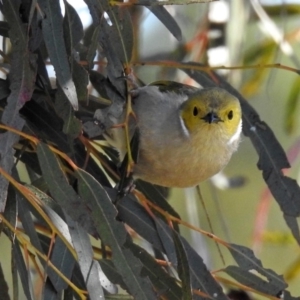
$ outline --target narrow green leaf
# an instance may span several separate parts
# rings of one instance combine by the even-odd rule
[[[74,115],[74,111],[71,105],[61,88],[62,87],[58,87],[55,97],[55,109],[57,113],[63,120],[64,124],[63,128],[63,132],[68,135],[72,139],[76,138],[80,134],[81,130],[81,123]]]
[[[180,41],[182,40],[182,35],[181,30],[176,21],[175,20],[166,9],[165,7],[156,5],[152,5],[154,6],[146,6],[164,25],[177,40]]]
[[[132,54],[133,46],[133,27],[130,15],[128,9],[121,8],[117,7],[112,7],[107,13],[112,24],[108,24],[103,18],[102,25],[102,30],[106,30],[105,31],[105,35],[102,36],[102,31],[100,33],[100,42],[107,45],[104,46],[109,48],[106,50],[112,50],[116,51],[116,58],[123,63],[130,63]],[[102,39],[105,37],[107,39]]]
[[[96,26],[100,24],[101,19],[103,16],[104,12],[107,12],[110,8],[109,2],[106,0],[84,0],[88,7],[94,23]]]
[[[65,8],[65,14],[63,22],[64,36],[66,46],[66,50],[69,57],[73,56],[72,55],[72,52],[78,44],[83,37],[83,26],[80,18],[74,7],[69,4],[66,0],[64,0]]]
[[[99,38],[101,27],[100,25],[99,25],[95,27],[92,35],[91,40],[89,44],[87,53],[86,54],[86,59],[88,63],[89,69],[92,70],[94,65],[93,64],[94,59],[96,55],[96,53],[99,43]]]
[[[137,201],[132,195],[128,195],[117,203],[117,208],[119,213],[118,216],[121,220],[127,224],[152,245],[153,247],[162,252],[164,252],[164,248],[152,218],[149,215],[143,206],[139,203]]]
[[[42,22],[42,28],[44,39],[48,52],[52,64],[53,64],[58,82],[62,89],[64,93],[70,102],[75,111],[78,109],[78,102],[75,85],[72,79],[71,72],[64,40],[63,31],[63,22],[59,0],[39,0],[38,2],[45,15],[45,16]]]
[[[30,272],[26,267],[22,254],[19,244],[18,240],[15,240],[12,247],[12,256],[14,257],[16,265],[21,281],[22,285],[25,295],[28,300],[34,299],[33,294],[33,289],[30,275],[29,274]]]
[[[17,268],[17,260],[14,256],[12,251],[11,266],[12,281],[13,289],[12,291],[13,295],[13,299],[19,299],[19,278]]]
[[[273,286],[277,288],[278,292],[285,289],[287,285],[284,281],[283,276],[278,275],[272,270],[263,268],[261,261],[255,257],[253,251],[246,247],[234,244],[229,244],[229,250],[237,263],[242,270],[240,272],[244,270],[248,272],[251,270],[255,270],[262,275],[270,282],[269,286]],[[231,269],[237,270],[235,267]],[[246,274],[245,272],[240,274]]]
[[[31,244],[43,254],[43,250],[38,237],[35,227],[30,210],[29,209],[27,202],[21,195],[17,195],[18,204],[20,211],[19,217],[21,221],[26,234],[29,236]],[[44,263],[44,261],[41,262]]]
[[[124,71],[124,65],[130,63],[132,54],[133,44],[133,31],[132,27],[131,18],[127,8],[111,7],[107,12],[109,19],[109,21],[102,17],[100,34],[99,41],[102,48],[105,56],[108,62],[107,67],[107,74],[110,80],[121,95],[125,95],[126,88],[125,86],[125,82],[119,79],[123,75]]]
[[[300,233],[298,221],[298,218],[292,217],[293,216],[288,216],[284,214],[284,218],[294,237],[300,246]]]
[[[24,26],[20,18],[19,11],[21,2],[17,0],[3,1],[3,13],[9,24],[9,36],[12,47],[11,54],[11,67],[9,76],[14,79],[10,81],[10,94],[7,100],[7,104],[2,114],[1,121],[6,124],[18,130],[22,129],[25,122],[19,115],[19,111],[24,104],[31,98],[33,92],[36,72],[36,58],[28,49],[28,37]],[[0,167],[9,173],[14,163],[14,154],[13,145],[19,140],[18,136],[10,132],[8,132],[1,134],[0,155],[3,158],[0,162]],[[0,180],[0,212],[3,212],[5,207],[7,194],[8,182],[1,175]]]
[[[79,168],[75,173],[75,175],[78,179],[78,187],[80,195],[91,209],[91,215],[100,236],[104,243],[110,247],[112,251],[112,260],[118,271],[121,275],[132,296],[137,299],[157,299],[151,287],[151,282],[146,278],[142,278],[140,274],[142,266],[139,260],[135,258],[131,252],[124,247],[124,243],[129,237],[125,229],[124,225],[116,220],[117,212],[108,195],[101,185],[89,174]]]
[[[56,300],[60,298],[60,296],[55,289],[49,280],[47,280],[44,284],[41,298],[43,299]]]
[[[124,290],[128,290],[128,288],[124,282],[121,275],[119,273],[117,269],[113,263],[110,259],[105,259],[103,258],[99,260],[100,265],[105,274],[110,281],[118,285]]]
[[[171,230],[161,219],[157,218],[155,218],[155,220],[156,230],[158,234],[163,245],[165,254],[167,255],[168,259],[172,264],[172,265],[177,266],[178,263],[177,258],[176,248],[174,244],[173,238],[173,234]]]
[[[277,287],[276,282],[266,281],[256,275],[236,266],[229,266],[224,269],[226,273],[242,284],[249,287],[253,288],[253,289],[272,296],[277,296],[278,294],[279,293],[283,291],[282,286],[278,286]]]
[[[146,198],[150,200],[154,203],[156,204],[165,211],[169,213],[171,215],[179,219],[181,219],[180,215],[176,212],[174,208],[171,206],[167,200],[169,193],[170,188],[167,188],[145,182],[141,180],[138,180],[134,183],[136,184],[136,188],[144,194]],[[179,227],[177,223],[173,221],[173,226],[176,231],[179,232]]]
[[[73,58],[72,65],[72,73],[73,79],[77,92],[78,98],[78,100],[82,105],[86,105],[88,101],[88,89],[87,89],[89,82],[88,72],[74,59]]]
[[[275,169],[271,170],[263,170],[263,177],[274,197],[278,203],[283,213],[288,216],[296,218],[300,216],[300,188],[296,180],[293,179],[286,176],[280,171]],[[273,149],[273,154],[275,151]]]
[[[70,219],[67,220],[69,227],[71,236],[74,248],[77,254],[78,259],[78,263],[88,291],[90,299],[95,299],[104,298],[104,292],[102,288],[103,282],[105,282],[105,277],[98,262],[93,259],[93,251],[90,239],[87,233],[80,227],[74,222]],[[108,288],[110,283],[106,281]]]
[[[203,261],[203,260],[196,252],[188,243],[183,237],[179,236],[182,245],[183,245],[186,256],[188,260],[190,271],[190,276],[191,286],[193,290],[198,290],[203,292],[217,300],[228,300],[224,293],[220,285],[216,281],[210,273]],[[173,240],[173,231],[168,225],[161,221],[156,220],[156,224],[159,224],[158,230],[163,230],[164,233],[161,237],[169,241],[162,241],[164,245],[167,245],[169,253],[165,254],[173,256],[173,252],[176,252],[175,246]],[[202,297],[195,294],[193,294],[193,299],[202,299]],[[173,242],[173,246],[171,246]]]
[[[64,290],[64,296],[63,300],[74,300],[75,298],[75,292],[70,285],[69,287],[68,285],[68,288]]]
[[[187,255],[184,248],[178,235],[174,230],[173,233],[173,238],[176,252],[178,265],[177,263],[177,269],[180,280],[181,278],[182,286],[182,299],[187,300],[192,300],[193,298],[191,290],[190,273],[190,269],[187,257]]]
[[[93,222],[90,217],[90,213],[88,209],[84,204],[82,200],[76,193],[69,183],[56,157],[49,148],[48,146],[40,142],[37,147],[37,152],[38,158],[42,172],[44,178],[48,185],[51,194],[56,201],[65,211],[71,218],[77,222],[90,233],[93,235],[96,235],[94,227]]]
[[[54,246],[52,250],[50,259],[53,264],[66,278],[71,279],[73,269],[75,264],[75,260],[73,256],[70,251],[64,243],[59,237],[55,238]],[[53,269],[49,267],[47,270],[50,279],[57,292],[63,291],[68,285]]]
[[[6,207],[4,212],[4,216],[10,223],[13,227],[16,227],[18,223],[18,218],[19,210],[17,198],[20,196],[18,195],[14,187],[10,184],[9,183],[8,192],[7,199],[8,199]],[[0,226],[0,234],[2,230],[2,226]]]
[[[177,300],[175,299],[181,300],[183,299],[182,294],[182,290],[177,283],[175,278],[170,276],[166,270],[158,264],[156,260],[142,248],[135,244],[131,242],[130,248],[134,255],[140,259],[143,265],[142,275],[148,276],[155,288],[163,298],[168,299]]]

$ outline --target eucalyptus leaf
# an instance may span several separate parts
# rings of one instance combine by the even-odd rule
[[[56,157],[51,151],[47,145],[40,143],[37,148],[38,157],[44,178],[47,183],[51,193],[53,197],[72,218],[77,222],[84,228],[93,235],[97,235],[96,234],[93,222],[90,218],[90,213],[85,205],[84,205],[82,200],[70,185]]]
[[[89,174],[82,170],[78,169],[75,174],[78,180],[79,193],[86,203],[91,209],[92,215],[91,213],[92,218],[95,223],[98,232],[101,238],[106,245],[109,245],[112,250],[112,260],[122,277],[131,294],[138,299],[154,299],[156,298],[150,282],[148,278],[142,278],[140,274],[142,265],[124,245],[126,241],[129,237],[122,223],[116,221],[117,212],[108,195],[101,185]]]
[[[183,289],[182,290],[182,299],[187,300],[193,299],[191,288],[190,273],[190,269],[187,257],[187,253],[186,253],[184,248],[178,235],[176,232],[173,232],[174,245],[175,245],[176,252],[178,265],[177,264],[178,275],[181,280]]]
[[[63,34],[63,20],[59,3],[59,0],[39,0],[38,2],[45,15],[45,16],[42,22],[42,27],[44,38],[45,43],[48,51],[51,62],[53,65],[56,72],[57,79],[64,93],[70,102],[75,111],[78,109],[78,102],[76,90],[74,83],[72,79],[71,71],[69,63],[64,39]]]
[[[154,6],[146,6],[165,26],[175,38],[179,41],[183,40],[182,39],[182,33],[180,28],[175,20],[166,9],[165,7],[156,5],[152,5]]]
[[[31,281],[31,277],[29,275],[29,271],[27,268],[23,258],[20,246],[18,241],[16,240],[13,245],[12,248],[12,254],[14,257],[17,269],[18,269],[18,273],[20,277],[22,285],[25,295],[28,300],[34,299],[33,294],[33,286]]]
[[[10,94],[7,99],[7,104],[2,114],[1,122],[18,130],[22,129],[25,123],[23,119],[19,116],[19,111],[24,104],[29,101],[33,92],[36,72],[36,56],[28,50],[28,38],[27,33],[19,17],[18,10],[19,12],[20,2],[16,0],[6,1],[3,4],[3,12],[7,20],[9,27],[8,33],[12,47],[11,58],[11,69],[9,74],[10,78],[13,78],[10,83]],[[1,133],[0,156],[1,157],[0,166],[9,174],[14,163],[14,154],[13,145],[18,141],[19,137],[11,132]],[[5,208],[6,202],[8,183],[1,175],[0,180],[0,190],[2,191],[0,195],[0,212],[3,212]]]

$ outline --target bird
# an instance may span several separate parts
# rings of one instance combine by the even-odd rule
[[[166,187],[174,187],[183,188],[195,186],[221,171],[228,163],[232,155],[238,149],[242,128],[242,113],[240,104],[238,99],[227,91],[219,87],[199,88],[171,81],[161,81],[135,88],[130,92],[132,96],[132,109],[135,116],[134,120],[130,119],[129,129],[131,139],[135,126],[139,131],[138,154],[137,160],[133,167],[133,179],[141,179],[150,183]],[[119,152],[121,161],[127,152],[126,147],[124,130],[119,126],[112,126],[106,133],[106,138]],[[121,116],[113,121],[116,125],[122,123],[125,118],[125,110]]]

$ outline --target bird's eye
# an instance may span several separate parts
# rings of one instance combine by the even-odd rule
[[[196,116],[198,115],[198,108],[195,106],[193,109],[193,115]]]
[[[230,121],[233,117],[233,112],[231,109],[228,114],[228,118]]]

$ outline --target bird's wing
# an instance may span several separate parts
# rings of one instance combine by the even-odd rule
[[[148,85],[153,86],[158,86],[160,91],[163,93],[165,92],[169,92],[171,91],[177,94],[183,94],[188,95],[188,96],[193,94],[199,90],[200,89],[193,86],[183,84],[178,82],[172,81],[157,81],[150,84]]]

